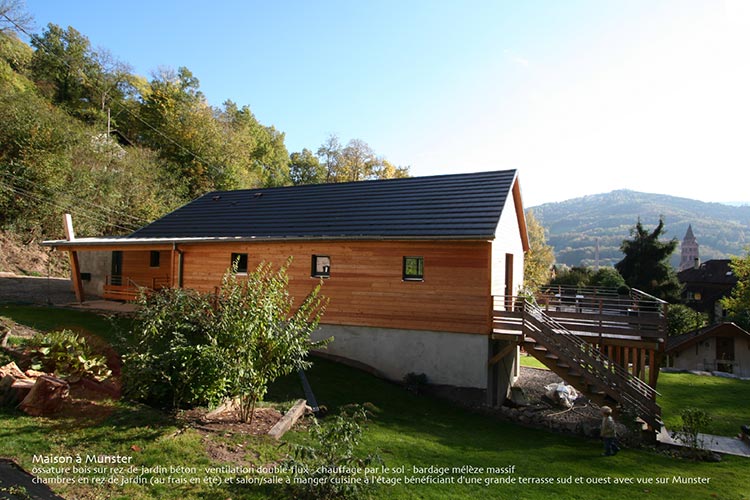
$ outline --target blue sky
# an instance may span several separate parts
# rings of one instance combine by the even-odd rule
[[[518,168],[526,206],[624,188],[663,193],[709,201],[750,201],[747,185],[750,166],[750,3],[743,0],[654,0],[444,1],[440,0],[296,1],[132,1],[120,3],[68,0],[26,0],[39,31],[50,22],[74,27],[145,77],[160,66],[190,68],[211,104],[218,105],[228,99],[250,107],[260,120],[285,132],[289,152],[317,148],[331,132],[344,142],[359,137],[396,165],[410,165],[413,176]]]

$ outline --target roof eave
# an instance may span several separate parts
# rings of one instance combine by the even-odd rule
[[[331,236],[326,235],[316,236],[284,236],[280,237],[272,236],[212,237],[180,237],[158,238],[86,238],[71,240],[47,240],[40,243],[44,246],[52,247],[113,246],[159,245],[170,244],[254,242],[312,241],[487,241],[495,239],[495,234],[488,235],[464,235],[456,236],[436,235],[402,236],[379,235]]]

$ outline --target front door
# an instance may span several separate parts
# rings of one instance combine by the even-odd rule
[[[505,255],[505,310],[513,310],[513,303],[514,305],[513,296],[514,291],[513,274],[513,254],[509,253]]]
[[[716,337],[716,350],[717,370],[723,372],[732,373],[733,369],[733,363],[735,354],[734,349],[734,337]]]

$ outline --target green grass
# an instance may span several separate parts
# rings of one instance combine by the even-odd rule
[[[465,475],[450,471],[448,477],[480,479],[511,477],[517,484],[492,485],[476,484],[423,484],[380,486],[375,497],[387,499],[599,499],[660,498],[749,500],[746,472],[749,460],[729,456],[720,463],[712,464],[678,459],[646,450],[625,450],[615,457],[601,458],[601,442],[528,429],[429,397],[412,395],[398,386],[347,367],[316,358],[308,377],[319,403],[326,406],[332,414],[348,403],[372,403],[374,416],[366,426],[362,449],[377,450],[390,470],[403,467],[404,472],[383,474],[387,478],[420,477],[412,472],[412,467],[515,467],[513,474]],[[198,476],[203,477],[202,468],[210,464],[220,465],[205,452],[203,438],[193,429],[175,435],[178,427],[173,419],[147,407],[132,404],[104,402],[98,418],[33,418],[12,410],[0,410],[0,440],[3,455],[14,457],[30,471],[33,454],[67,455],[104,453],[130,456],[135,466],[198,466]],[[185,485],[152,484],[148,485],[54,487],[70,497],[85,498],[183,499],[216,498],[275,498],[273,487],[253,488],[225,485],[218,487],[203,484]],[[46,314],[50,311],[69,327],[79,322],[93,334],[109,326],[89,313],[66,314],[57,310],[2,307],[0,313],[19,322],[42,321],[50,328],[59,326]],[[241,444],[258,453],[248,452],[246,459],[257,464],[268,463],[289,450],[261,438],[249,438]],[[290,401],[303,395],[296,375],[281,379],[271,386],[267,399],[272,402]],[[547,486],[518,484],[521,478],[542,477],[566,483]],[[673,477],[709,477],[709,485],[671,484]],[[306,432],[293,430],[284,437],[286,443],[305,442]],[[634,484],[614,484],[615,479],[631,479]],[[651,479],[653,484],[637,484],[635,478]],[[655,484],[662,477],[667,484]],[[175,476],[189,479],[191,475]],[[598,480],[606,483],[589,484]]]
[[[548,370],[549,368],[540,361],[532,356],[528,355],[520,355],[520,365],[526,367]]]
[[[746,425],[750,419],[750,414],[748,410],[750,398],[750,381],[745,381],[734,379],[677,373],[660,373],[657,389],[661,394],[657,401],[662,408],[665,423],[668,429],[674,429],[681,424],[680,414],[683,408],[693,407],[705,410],[711,417],[711,423],[705,433],[727,436],[736,436],[741,425]]]
[[[59,308],[32,306],[4,305],[0,304],[0,316],[5,316],[21,324],[43,331],[69,329],[83,333],[92,333],[111,344],[117,344],[119,332],[123,331],[129,322],[127,318],[97,315],[90,312]]]

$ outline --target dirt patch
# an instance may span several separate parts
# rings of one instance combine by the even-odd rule
[[[256,408],[252,423],[241,422],[238,413],[234,410],[228,410],[223,412],[216,416],[208,417],[208,411],[204,409],[196,409],[183,412],[178,418],[186,425],[189,425],[201,431],[218,433],[223,434],[235,434],[264,435],[283,417],[282,413],[275,409],[271,408]]]
[[[256,408],[252,424],[241,422],[239,416],[235,410],[228,410],[209,418],[207,409],[200,408],[181,412],[177,418],[186,428],[192,428],[202,435],[202,441],[207,453],[213,460],[240,465],[251,465],[256,463],[261,456],[252,449],[252,439],[257,439],[268,434],[269,430],[284,416],[278,410],[271,408]]]
[[[8,331],[10,336],[28,339],[32,338],[38,331],[32,328],[18,323],[8,318],[0,316],[0,337]]]
[[[35,238],[28,238],[24,239],[10,232],[0,231],[0,272],[11,273],[17,275],[65,277],[69,272],[69,265],[66,253],[54,251],[50,248],[41,246],[39,240]]]

